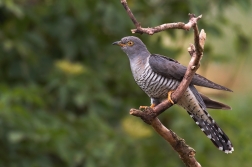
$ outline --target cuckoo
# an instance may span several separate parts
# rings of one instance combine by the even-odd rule
[[[119,41],[114,42],[113,45],[118,45],[127,55],[129,59],[131,70],[135,81],[144,92],[150,97],[151,101],[151,108],[157,105],[168,98],[172,102],[170,96],[170,92],[176,89],[182,80],[187,68],[179,63],[175,60],[158,54],[151,54],[146,47],[146,45],[138,38],[133,36],[129,36],[123,38]],[[233,146],[227,135],[224,132],[217,124],[207,111],[206,108],[219,109],[231,109],[228,105],[215,101],[199,93],[194,86],[194,85],[206,87],[220,90],[231,91],[231,90],[225,87],[215,83],[198,74],[195,74],[189,86],[186,90],[182,97],[178,100],[177,105],[181,106],[187,111],[190,116],[205,134],[213,143],[218,149],[223,151],[226,153],[232,153],[234,150]]]

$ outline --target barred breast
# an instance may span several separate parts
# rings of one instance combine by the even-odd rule
[[[136,82],[139,86],[149,97],[154,98],[163,99],[167,98],[167,95],[168,91],[176,89],[179,83],[179,82],[173,79],[167,78],[164,77],[154,72],[153,71],[150,66],[147,62],[144,68],[141,73],[141,74],[134,76],[134,78]]]

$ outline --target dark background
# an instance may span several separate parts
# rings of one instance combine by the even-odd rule
[[[7,167],[138,167],[184,166],[182,162],[170,146],[149,126],[145,124],[139,119],[128,114],[129,108],[137,108],[141,105],[149,105],[149,99],[136,85],[131,74],[127,57],[118,47],[111,45],[111,43],[131,34],[131,30],[134,26],[126,13],[119,0],[5,0],[0,2],[0,166]],[[201,62],[199,73],[218,83],[233,89],[234,93],[198,88],[202,92],[212,98],[229,104],[233,109],[229,111],[218,110],[211,110],[210,113],[229,136],[234,145],[234,153],[227,155],[217,149],[195,124],[184,110],[176,106],[172,107],[160,116],[161,121],[180,136],[197,151],[196,157],[202,166],[224,166],[235,167],[239,166],[248,167],[252,165],[252,149],[251,106],[252,101],[251,88],[252,19],[251,0],[245,0],[237,1],[233,0],[219,1],[215,0],[199,1],[128,0],[129,6],[143,27],[150,27],[169,22],[188,22],[188,13],[203,14],[203,18],[199,22],[199,29],[204,28],[207,34],[204,56]],[[168,30],[151,36],[135,34],[143,40],[151,52],[165,55],[179,60],[182,64],[187,65],[190,58],[186,48],[193,42],[193,32],[181,30]]]

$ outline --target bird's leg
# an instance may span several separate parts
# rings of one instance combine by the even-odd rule
[[[171,102],[173,104],[174,104],[173,99],[172,101],[171,94],[175,91],[172,90],[168,92],[168,95],[167,100]]]
[[[144,109],[145,110],[149,107],[152,109],[154,109],[155,105],[156,106],[161,102],[160,99],[152,98],[151,96],[150,100],[151,98],[151,106],[140,106],[139,109]]]
[[[150,107],[150,108],[154,108],[156,106],[153,102]]]

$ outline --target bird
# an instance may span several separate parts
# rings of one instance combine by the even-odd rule
[[[126,54],[129,60],[131,71],[134,79],[138,86],[150,97],[151,103],[151,109],[163,101],[168,99],[173,102],[168,95],[169,94],[176,89],[182,80],[187,68],[175,60],[166,56],[161,55],[157,54],[151,54],[148,50],[146,46],[138,37],[132,36],[127,36],[120,39],[122,40],[111,43],[114,45],[118,45]],[[207,110],[207,108],[216,109],[224,109],[228,110],[232,108],[227,105],[216,101],[215,101],[202,94],[198,92],[194,85],[205,87],[232,92],[232,90],[213,82],[202,76],[196,73],[193,77],[191,82],[185,92],[176,104],[184,108],[190,116],[205,134],[212,142],[218,149],[228,154],[233,152],[234,148],[229,138],[210,115]]]

